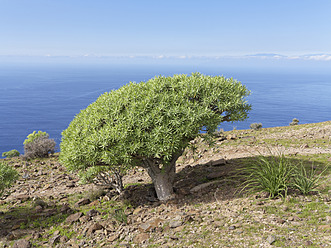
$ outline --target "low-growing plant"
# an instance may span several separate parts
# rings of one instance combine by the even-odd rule
[[[291,126],[296,125],[298,125],[299,121],[297,118],[293,118],[295,119],[292,119],[292,121],[289,125]]]
[[[45,133],[47,132],[38,131],[38,134],[35,130],[34,132],[28,135],[26,140],[23,142],[24,146],[24,156],[22,156],[26,159],[30,159],[37,158],[48,157],[49,153],[54,153],[56,144],[54,140],[49,138],[49,134]]]
[[[317,188],[320,184],[320,181],[321,177],[326,170],[328,168],[325,168],[318,176],[316,172],[316,171],[313,166],[313,164],[310,171],[307,171],[303,164],[301,163],[297,168],[294,174],[293,179],[293,187],[299,190],[302,194],[306,195],[310,193],[310,192],[314,192],[318,191]]]
[[[119,222],[125,224],[127,223],[127,215],[126,215],[124,210],[122,209],[115,209],[114,212],[114,218]]]
[[[18,172],[6,163],[0,162],[0,197],[1,197],[5,190],[10,187],[18,178]]]
[[[18,157],[20,155],[19,151],[18,151],[15,149],[2,153],[2,157],[12,158],[13,157]]]
[[[260,130],[262,127],[262,123],[253,123],[250,125],[250,129],[256,130]]]
[[[268,193],[270,198],[274,198],[279,196],[286,197],[288,189],[295,168],[290,161],[284,154],[278,154],[280,155],[267,157],[262,155],[246,164],[246,165],[243,169],[245,180],[243,189],[249,188],[250,191],[263,191]]]

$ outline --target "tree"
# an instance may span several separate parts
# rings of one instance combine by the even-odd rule
[[[135,166],[141,166],[145,168],[152,179],[159,200],[167,200],[172,197],[176,162],[190,142],[203,132],[210,137],[221,122],[232,122],[246,119],[251,106],[246,102],[245,97],[249,95],[249,91],[239,82],[231,78],[227,79],[222,76],[206,76],[199,73],[188,75],[175,75],[171,77],[158,76],[146,82],[136,83],[130,83],[116,90],[103,94],[93,103],[79,113],[62,134],[60,160],[70,171],[78,171],[81,176],[88,174],[91,169],[103,168],[98,170],[125,168]]]

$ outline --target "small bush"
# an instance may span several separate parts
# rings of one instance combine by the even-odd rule
[[[27,142],[24,146],[24,158],[27,159],[40,158],[44,157],[48,157],[49,153],[54,153],[56,144],[54,140],[53,139],[49,139],[48,136],[41,136],[34,139],[30,142]]]
[[[2,157],[12,158],[13,157],[18,157],[20,155],[19,151],[16,150],[16,149],[12,149],[14,150],[11,150],[7,152],[2,153]]]
[[[263,191],[268,193],[270,198],[275,198],[279,196],[286,197],[288,189],[295,167],[291,164],[290,160],[285,157],[285,155],[281,154],[282,155],[267,157],[260,155],[258,159],[251,161],[251,163],[247,164],[243,171],[245,174],[245,185],[244,189],[248,187],[252,191]]]
[[[320,178],[326,170],[326,169],[322,171],[323,172],[318,175],[316,175],[316,170],[312,167],[310,171],[306,170],[303,164],[301,164],[297,169],[294,174],[293,179],[293,184],[294,188],[298,189],[302,194],[306,195],[310,193],[311,192],[316,192],[317,190],[316,188],[320,185],[319,180],[320,182]]]
[[[5,163],[1,162],[0,163],[0,195],[1,197],[5,190],[5,189],[10,187],[14,182],[14,181],[18,179],[18,172],[10,166]]]
[[[294,118],[290,124],[289,123],[290,126],[297,125],[298,125],[299,121],[297,118]]]
[[[253,123],[250,125],[250,129],[256,130],[260,130],[262,127],[262,123]]]

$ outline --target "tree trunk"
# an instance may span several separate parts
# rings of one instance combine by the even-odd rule
[[[158,199],[161,201],[166,201],[172,198],[173,198],[173,186],[175,174],[176,167],[175,166],[175,162],[167,165],[163,168],[161,169],[154,167],[154,166],[147,169],[148,173],[152,179]]]

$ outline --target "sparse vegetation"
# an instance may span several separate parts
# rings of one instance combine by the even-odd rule
[[[51,152],[51,154],[55,152],[55,148],[56,144],[54,140],[49,138],[49,134],[45,133],[47,132],[38,131],[38,134],[35,130],[34,132],[28,135],[26,140],[23,142],[24,146],[24,156],[22,156],[26,159],[29,159],[47,157]]]
[[[290,160],[286,158],[284,154],[280,154],[277,156],[273,155],[269,157],[264,156],[260,156],[256,159],[252,159],[251,162],[246,164],[242,170],[245,174],[244,177],[247,178],[244,183],[245,187],[252,191],[257,192],[262,191],[268,193],[270,198],[274,198],[279,196],[283,197],[287,197],[287,192],[290,185],[292,176],[295,169]]]
[[[326,168],[318,175],[317,176],[316,167],[315,169],[312,163],[312,165],[309,172],[305,167],[301,162],[301,164],[297,166],[295,173],[294,171],[293,180],[293,187],[299,190],[302,194],[306,195],[311,192],[318,191],[317,189],[320,184],[320,181],[321,177],[326,170]]]
[[[293,126],[298,125],[299,121],[297,118],[293,118],[295,119],[292,119],[292,122],[288,125]]]
[[[0,198],[6,189],[11,187],[11,186],[18,178],[18,172],[6,163],[2,162],[0,162]]]
[[[262,127],[262,123],[253,123],[249,126],[251,127],[249,128],[257,131],[261,129]]]
[[[16,149],[12,149],[14,150],[11,150],[7,152],[2,153],[2,157],[12,158],[14,157],[18,157],[20,155],[19,151],[16,150]]]

